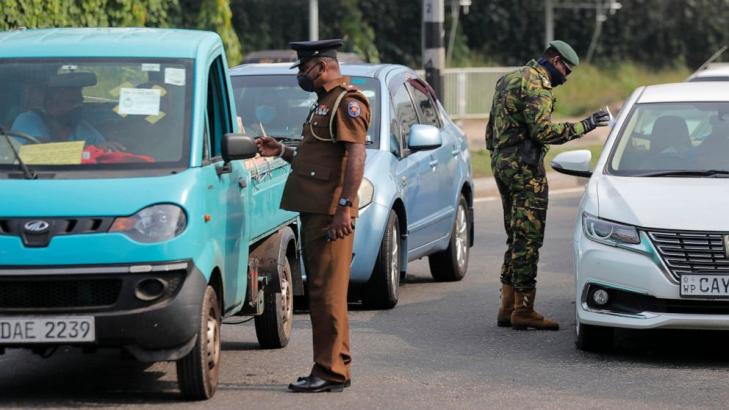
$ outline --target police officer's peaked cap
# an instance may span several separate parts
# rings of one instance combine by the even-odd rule
[[[342,47],[343,43],[342,39],[328,39],[326,40],[291,42],[289,45],[291,49],[295,50],[297,53],[298,61],[290,68],[296,68],[307,59],[317,57],[326,57],[337,58],[337,50]]]
[[[548,49],[554,49],[567,63],[573,67],[579,65],[579,58],[577,54],[573,48],[567,43],[563,41],[559,40],[554,40],[549,43]]]

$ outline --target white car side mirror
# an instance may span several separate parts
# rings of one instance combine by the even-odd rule
[[[592,175],[591,166],[592,153],[588,150],[576,150],[564,152],[559,154],[551,161],[551,165],[554,170],[564,174],[582,177],[589,177]]]

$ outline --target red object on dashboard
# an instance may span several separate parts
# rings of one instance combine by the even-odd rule
[[[141,155],[120,151],[107,151],[99,148],[93,145],[90,145],[85,148],[82,155],[82,164],[113,163],[147,162],[150,163],[156,161],[152,156]]]

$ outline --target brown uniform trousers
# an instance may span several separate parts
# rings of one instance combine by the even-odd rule
[[[347,304],[347,297],[351,259],[353,247],[353,235],[334,241],[326,241],[326,231],[332,220],[332,216],[320,214],[301,213],[303,250],[306,264],[313,340],[314,365],[311,374],[323,379],[342,382],[350,379],[350,370],[349,365],[351,361]]]
[[[351,356],[350,350],[347,299],[354,235],[334,241],[327,241],[326,232],[338,207],[337,203],[342,194],[344,176],[348,160],[344,143],[364,144],[370,119],[370,112],[367,98],[349,83],[349,79],[344,77],[325,84],[323,92],[307,118],[303,130],[303,139],[292,162],[292,172],[288,178],[281,203],[282,208],[300,212],[303,247],[307,277],[313,338],[314,365],[311,374],[329,381],[342,382],[349,380]],[[354,203],[349,213],[353,219],[358,216],[358,198],[349,198]]]

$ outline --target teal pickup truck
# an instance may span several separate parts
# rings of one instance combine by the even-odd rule
[[[98,348],[122,348],[144,362],[176,361],[180,391],[189,399],[207,399],[215,393],[220,363],[222,319],[232,316],[255,316],[256,335],[262,347],[285,347],[291,334],[294,294],[303,295],[302,264],[299,256],[297,214],[278,209],[289,167],[283,160],[257,157],[254,139],[238,133],[239,126],[222,43],[218,35],[210,32],[135,28],[131,29],[69,29],[23,30],[0,33],[0,193],[0,354],[9,348],[26,348],[47,358],[61,345],[78,346],[91,353]]]

